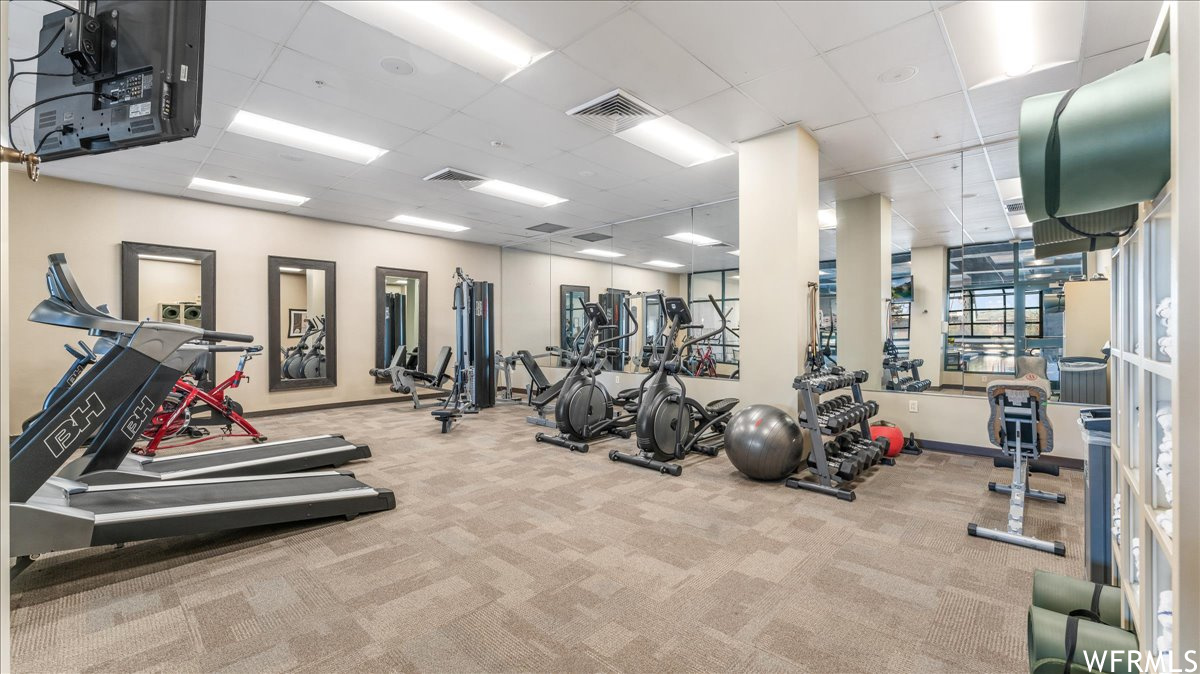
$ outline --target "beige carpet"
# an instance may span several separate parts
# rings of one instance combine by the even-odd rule
[[[532,671],[1022,672],[1025,667],[1024,617],[1034,568],[1081,574],[1082,474],[1033,477],[1035,486],[1068,492],[1068,505],[1030,503],[1026,532],[1067,542],[1067,559],[965,535],[968,521],[1001,527],[1008,501],[986,490],[986,482],[1008,477],[984,459],[928,452],[876,470],[860,484],[856,503],[743,479],[723,457],[691,459],[678,479],[608,460],[608,442],[584,456],[534,442],[522,408],[501,408],[467,418],[448,435],[438,435],[435,420],[403,403],[261,419],[272,440],[331,431],[371,445],[375,458],[351,466],[361,480],[396,491],[397,510],[341,521],[149,542],[44,556],[13,585],[13,664],[21,672],[101,671],[230,672]]]

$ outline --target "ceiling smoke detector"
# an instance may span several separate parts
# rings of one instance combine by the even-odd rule
[[[625,91],[617,89],[569,110],[566,114],[576,118],[592,127],[607,133],[616,134],[662,116],[661,112]]]
[[[882,83],[889,84],[897,84],[909,81],[915,77],[919,72],[918,68],[911,66],[900,66],[888,70],[880,74],[877,79]]]
[[[407,76],[415,73],[415,66],[410,62],[397,57],[386,57],[380,61],[380,67],[386,72],[393,75],[402,76]]]

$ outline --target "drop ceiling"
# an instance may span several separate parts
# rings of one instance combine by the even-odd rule
[[[316,1],[208,2],[203,125],[196,139],[46,164],[45,175],[396,230],[430,233],[387,222],[399,212],[471,227],[448,237],[491,244],[518,245],[548,235],[527,229],[547,221],[570,228],[554,237],[737,196],[737,154],[686,169],[569,117],[565,111],[619,87],[735,150],[737,142],[791,124],[812,131],[821,146],[821,205],[874,192],[894,198],[896,248],[1012,238],[995,182],[1017,177],[1015,138],[1021,99],[1090,82],[1139,59],[1158,12],[1158,2],[1077,2],[1080,27],[1074,62],[968,90],[952,45],[969,42],[972,26],[953,21],[955,2],[677,2],[533,1],[476,3],[554,51],[504,82],[490,79]],[[365,166],[224,132],[240,108],[388,149],[383,157]],[[540,209],[420,179],[448,165],[565,197],[566,203]],[[10,57],[35,54],[41,17],[57,8],[41,0],[14,0],[10,5]],[[311,197],[297,208],[185,189],[194,176]],[[19,76],[12,87],[15,110],[34,101],[33,78]],[[16,124],[13,139],[23,149],[32,146],[30,115]],[[412,74],[398,76],[385,66],[399,58],[412,66]],[[822,232],[822,258],[832,257],[832,232]],[[935,156],[986,143],[992,146],[960,156]]]

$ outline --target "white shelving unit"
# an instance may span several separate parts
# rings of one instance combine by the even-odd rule
[[[1137,631],[1142,650],[1157,654],[1168,648],[1158,613],[1164,609],[1173,612],[1169,642],[1176,668],[1184,665],[1183,653],[1200,648],[1200,561],[1200,506],[1196,494],[1200,473],[1200,447],[1194,430],[1200,426],[1200,397],[1197,388],[1200,337],[1193,324],[1198,315],[1200,280],[1196,210],[1195,159],[1180,161],[1180,143],[1195,142],[1196,131],[1182,129],[1187,118],[1195,126],[1195,95],[1179,97],[1181,72],[1173,72],[1173,178],[1154,201],[1142,205],[1139,223],[1113,252],[1112,331],[1114,385],[1112,442],[1113,488],[1121,497],[1119,536],[1114,536],[1115,580],[1121,585],[1126,607],[1127,626]],[[1181,47],[1194,58],[1196,47],[1179,38],[1178,27],[1189,23],[1195,29],[1195,8],[1166,3],[1146,57],[1170,47],[1179,61]],[[1172,324],[1171,336],[1156,309],[1166,297],[1174,304],[1166,318]],[[1157,470],[1163,458],[1172,464],[1168,487]],[[1160,338],[1174,339],[1170,355],[1160,348]],[[1159,522],[1169,512],[1173,523],[1171,534]],[[1160,423],[1160,414],[1171,414],[1171,424]],[[1170,601],[1161,593],[1170,590]]]

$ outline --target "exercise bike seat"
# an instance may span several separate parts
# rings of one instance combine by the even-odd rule
[[[735,398],[726,398],[713,401],[704,406],[705,413],[712,417],[718,416],[727,413],[739,404],[740,400]]]

